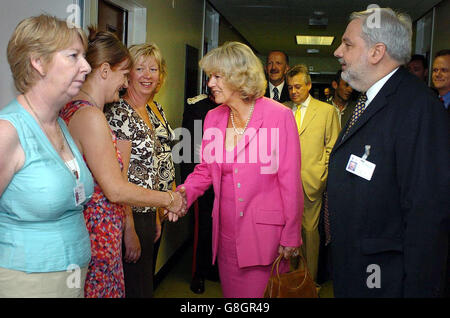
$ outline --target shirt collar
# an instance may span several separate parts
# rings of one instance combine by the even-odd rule
[[[342,111],[340,109],[338,105],[334,102],[334,97],[331,101],[333,106],[337,109],[342,112],[346,110],[347,107],[349,103],[348,101],[345,103],[343,109],[342,107]]]
[[[372,85],[367,91],[366,93],[367,99],[365,106],[367,108],[371,101],[375,98],[378,93],[389,79],[399,68],[400,67],[395,68],[395,69],[385,76]]]
[[[305,110],[308,106],[310,102],[312,97],[310,96],[312,95],[308,95],[307,99],[302,103],[301,104],[301,108],[305,108]],[[297,108],[297,104],[296,103],[292,109],[295,112],[296,111],[298,107]]]
[[[275,86],[271,83],[269,81],[269,86],[270,92],[273,92],[273,88],[276,87],[277,87],[279,94],[281,94],[281,92],[284,86],[285,82],[284,80],[282,83],[277,86]]]
[[[450,103],[450,91],[449,92],[448,91],[445,95],[441,96],[438,97],[442,97],[444,101],[445,108],[448,109],[448,107]]]

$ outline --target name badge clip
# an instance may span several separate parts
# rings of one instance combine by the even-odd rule
[[[366,160],[370,153],[371,146],[369,145],[365,145],[365,152],[361,159],[364,160]]]

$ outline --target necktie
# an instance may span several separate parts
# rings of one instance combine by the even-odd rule
[[[277,87],[274,87],[273,92],[274,96],[273,94],[273,99],[277,101],[279,101],[279,93]]]
[[[365,93],[362,93],[359,97],[351,118],[348,125],[344,135],[345,136],[347,135],[350,129],[357,121],[360,116],[361,116],[365,109],[365,104],[367,100],[367,97]]]
[[[300,134],[301,122],[301,105],[297,105],[297,110],[295,112],[295,120],[297,124],[298,131]]]

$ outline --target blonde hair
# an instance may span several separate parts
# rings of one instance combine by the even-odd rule
[[[60,20],[56,17],[43,14],[25,19],[18,24],[9,41],[7,49],[7,57],[13,77],[15,86],[20,93],[25,93],[39,80],[40,76],[39,72],[32,66],[30,59],[33,53],[37,58],[41,58],[46,65],[52,60],[54,53],[70,46],[75,36],[79,37],[86,51],[88,41],[84,32],[80,28],[69,27],[65,21]]]
[[[133,46],[129,47],[129,51],[133,65],[142,57],[145,58],[149,57],[153,57],[157,63],[159,67],[160,76],[160,80],[159,87],[161,87],[165,81],[167,77],[167,67],[166,63],[158,46],[155,43],[151,42],[147,44],[131,45]]]
[[[210,51],[200,60],[199,65],[208,76],[212,73],[217,73],[222,75],[229,86],[233,89],[239,92],[242,99],[246,101],[252,101],[264,95],[266,89],[267,83],[264,73],[263,65],[260,60],[247,45],[239,42],[227,42],[221,46]]]

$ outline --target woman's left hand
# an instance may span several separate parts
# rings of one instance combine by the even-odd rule
[[[298,247],[285,247],[281,245],[280,245],[278,250],[279,254],[282,254],[285,259],[289,259],[292,256],[298,256]]]
[[[139,259],[141,255],[141,248],[139,239],[135,231],[134,227],[126,226],[124,230],[124,235],[125,253],[124,258],[125,262],[130,263],[136,263]]]

